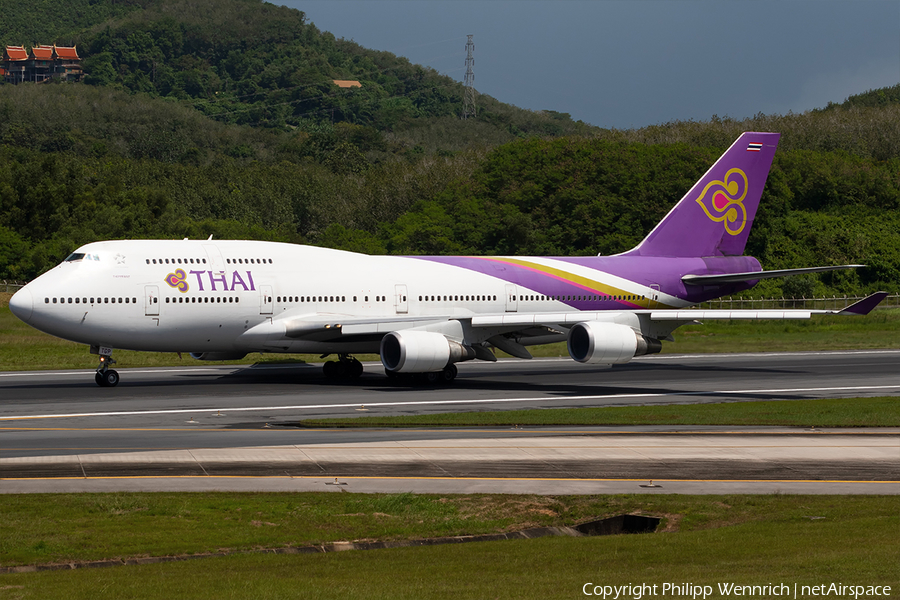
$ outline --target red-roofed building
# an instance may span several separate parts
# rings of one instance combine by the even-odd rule
[[[54,76],[59,77],[67,81],[80,81],[84,75],[81,63],[81,58],[78,56],[76,47],[67,47],[53,46],[53,55],[55,63],[55,69]]]
[[[32,48],[29,58],[30,68],[30,76],[28,80],[34,82],[43,82],[51,77],[53,70],[53,46],[40,45],[36,47]]]
[[[2,61],[0,61],[0,74],[6,82],[16,84],[24,82],[43,82],[55,77],[68,81],[79,81],[84,77],[80,58],[75,47],[61,47],[45,45],[39,45],[32,48],[29,53],[24,46],[7,46],[4,51]]]
[[[13,83],[19,83],[25,80],[26,65],[30,56],[24,47],[8,46],[4,50],[2,62],[2,67],[5,71],[4,79],[8,82]]]

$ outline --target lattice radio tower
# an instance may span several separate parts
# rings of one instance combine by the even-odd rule
[[[464,81],[465,90],[464,91],[464,105],[462,115],[463,119],[476,116],[476,107],[475,103],[476,93],[474,86],[475,75],[473,70],[474,62],[474,52],[475,46],[473,40],[473,35],[467,35],[468,40],[466,46],[467,57],[466,60],[466,71]]]

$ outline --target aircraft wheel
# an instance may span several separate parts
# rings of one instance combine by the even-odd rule
[[[323,366],[323,373],[327,379],[337,379],[341,377],[340,373],[343,369],[341,363],[334,361],[327,361]]]
[[[443,381],[443,371],[436,371],[434,372],[428,372],[424,374],[424,381],[428,384],[432,385],[440,383]]]
[[[100,372],[96,372],[95,375],[95,381],[98,386],[104,387],[106,386],[105,381],[102,376]]]
[[[449,383],[453,381],[456,377],[458,373],[458,369],[455,364],[450,364],[445,367],[440,373],[442,383]]]
[[[114,370],[110,369],[101,374],[100,374],[103,382],[101,385],[108,387],[112,387],[116,386],[119,382],[119,374]]]
[[[363,373],[364,369],[362,364],[358,359],[353,359],[349,364],[347,369],[348,373],[348,377],[352,379],[358,379]]]

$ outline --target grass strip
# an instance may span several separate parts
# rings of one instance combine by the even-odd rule
[[[880,397],[817,399],[718,403],[558,409],[547,409],[446,413],[405,416],[376,416],[303,420],[293,424],[301,427],[322,428],[389,427],[552,426],[672,425],[839,427],[900,427],[900,397]]]
[[[333,527],[348,533],[351,523],[369,520],[375,524],[358,529],[361,536],[385,535],[384,522],[404,520],[426,530],[450,515],[467,522],[467,528],[484,519],[506,516],[508,528],[525,521],[570,524],[582,515],[599,516],[637,511],[664,516],[667,531],[654,534],[582,538],[555,538],[314,555],[248,555],[161,564],[5,575],[0,583],[5,598],[389,598],[581,598],[584,583],[599,585],[647,584],[660,586],[673,582],[717,587],[719,583],[811,585],[834,583],[890,586],[897,597],[900,548],[895,539],[900,523],[895,497],[785,496],[503,496],[421,496],[407,509],[408,495],[368,496],[358,500],[356,494],[135,494],[87,495],[87,504],[66,502],[78,496],[32,495],[14,498],[25,515],[4,529],[14,531],[21,523],[33,546],[44,540],[44,556],[54,545],[47,537],[79,536],[83,543],[69,547],[72,556],[96,553],[98,544],[109,554],[118,543],[110,535],[158,537],[142,521],[148,511],[121,513],[109,507],[130,503],[170,510],[154,519],[168,530],[161,544],[172,552],[189,546],[223,548],[238,535],[245,545],[259,543],[260,531],[269,547],[288,539],[292,544],[309,535],[331,537]],[[231,506],[231,511],[218,514],[207,511],[211,502]],[[45,530],[48,509],[58,517],[55,530]],[[39,524],[30,526],[26,504],[32,505]],[[253,525],[253,517],[273,520],[274,525]],[[241,520],[225,520],[241,508]],[[340,513],[348,508],[364,514]],[[223,527],[232,533],[222,538]]]

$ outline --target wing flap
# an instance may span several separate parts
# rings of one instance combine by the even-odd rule
[[[811,317],[812,311],[805,310],[709,310],[689,309],[691,310],[679,310],[657,311],[651,312],[650,317],[652,321],[686,321],[703,319],[712,320],[744,320],[767,319],[775,320],[796,319],[807,319]]]

